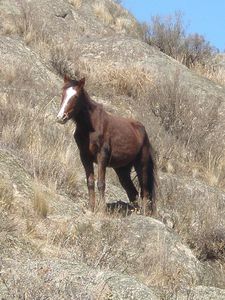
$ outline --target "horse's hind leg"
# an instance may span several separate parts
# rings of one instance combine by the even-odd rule
[[[139,183],[141,191],[140,195],[142,200],[141,207],[141,209],[144,215],[146,214],[146,209],[147,203],[146,199],[148,195],[147,195],[145,187],[144,189],[143,177],[144,171],[142,165],[141,160],[137,159],[134,165],[136,173],[137,173]]]
[[[153,171],[153,165],[151,165],[151,158],[149,154],[149,148],[146,146],[144,146],[141,151],[135,162],[134,166],[137,173],[138,178],[141,190],[142,206],[142,210],[144,215],[149,214],[155,214],[156,210],[154,197],[153,193],[154,179],[151,175]]]
[[[116,173],[123,188],[124,188],[131,203],[133,203],[137,200],[138,194],[138,193],[132,181],[130,176],[131,168],[133,166],[125,166],[127,167],[117,168],[114,169]]]

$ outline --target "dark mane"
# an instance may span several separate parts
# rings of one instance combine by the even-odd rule
[[[65,83],[64,84],[63,89],[66,89],[73,86],[77,86],[78,85],[78,81],[76,80],[71,80]]]

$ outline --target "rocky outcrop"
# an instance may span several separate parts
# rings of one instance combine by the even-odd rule
[[[196,287],[191,289],[187,291],[182,293],[178,293],[174,299],[185,300],[191,299],[196,300],[220,300],[224,299],[225,295],[225,291],[221,289],[209,287],[202,286],[198,286]]]
[[[119,274],[115,272],[105,271],[98,268],[93,269],[83,264],[79,264],[74,262],[70,262],[60,259],[56,260],[39,260],[20,263],[21,262],[13,262],[13,271],[11,271],[12,265],[7,262],[3,262],[3,272],[5,280],[4,284],[1,283],[0,287],[1,295],[7,298],[24,297],[25,294],[30,299],[35,299],[39,297],[48,298],[56,297],[58,299],[106,299],[123,300],[127,299],[142,300],[148,299],[153,300],[161,299],[150,288],[138,282],[135,278]],[[26,275],[28,271],[30,275],[28,279]],[[13,285],[16,283],[16,290]]]
[[[209,215],[213,216],[214,211],[217,214],[213,220],[222,226],[223,221],[225,217],[225,194],[220,190],[214,187],[209,186],[202,181],[196,179],[194,180],[188,177],[181,177],[171,174],[160,173],[160,187],[159,196],[161,208],[164,209],[167,207],[168,211],[176,211],[179,217],[187,215],[191,212],[192,218],[192,222],[193,226],[200,226],[201,214],[204,215],[204,212],[208,212]]]

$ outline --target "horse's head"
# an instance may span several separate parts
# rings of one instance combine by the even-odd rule
[[[61,124],[65,124],[69,119],[71,119],[74,114],[78,108],[80,95],[81,95],[85,82],[85,78],[82,79],[78,81],[70,79],[70,78],[65,75],[64,78],[64,83],[62,95],[61,105],[60,110],[57,116],[57,122]]]

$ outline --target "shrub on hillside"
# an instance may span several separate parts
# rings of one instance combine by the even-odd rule
[[[151,45],[158,47],[161,51],[170,56],[181,62],[188,67],[190,67],[198,63],[205,65],[212,57],[212,55],[216,53],[216,49],[207,41],[205,39],[202,35],[196,34],[191,34],[187,35],[185,31],[185,27],[183,19],[181,13],[178,12],[173,15],[171,15],[164,17],[156,16],[152,17],[151,21],[149,25],[145,24],[144,27],[144,37],[145,41]]]

